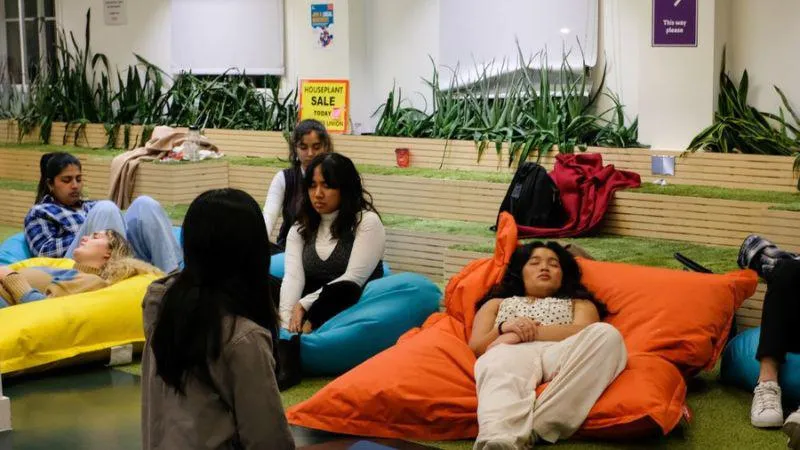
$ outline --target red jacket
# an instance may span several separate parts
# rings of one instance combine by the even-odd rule
[[[631,187],[639,187],[641,183],[640,176],[633,172],[617,170],[613,165],[603,166],[601,153],[581,153],[579,154],[557,154],[554,170],[549,173],[560,191],[561,199],[568,218],[562,228],[547,228],[518,226],[519,238],[542,237],[551,237],[556,238],[580,236],[593,230],[603,218],[615,190]]]

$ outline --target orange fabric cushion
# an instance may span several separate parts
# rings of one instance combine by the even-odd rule
[[[460,336],[462,325],[450,317],[444,317],[416,335],[381,353],[330,383],[310,399],[289,409],[286,414],[291,424],[333,432],[379,437],[429,440],[474,439],[478,431],[476,411],[477,403],[474,370],[475,356]],[[659,357],[645,354],[630,355],[628,366],[598,401],[579,432],[582,437],[616,438],[648,435],[658,431],[666,433],[673,429],[680,420],[686,392],[684,379],[673,365]]]
[[[477,436],[477,402],[474,378],[475,358],[467,344],[475,313],[474,305],[500,279],[517,244],[516,227],[510,215],[502,214],[494,257],[472,262],[448,282],[445,299],[446,313],[433,314],[421,328],[406,333],[395,346],[381,353],[333,381],[310,399],[289,409],[286,416],[292,424],[335,432],[379,437],[430,440],[467,439]],[[713,365],[725,340],[734,308],[755,290],[755,275],[747,271],[724,275],[706,275],[581,260],[585,283],[607,306],[610,312],[607,320],[621,331],[628,347],[629,359],[627,367],[598,400],[578,434],[587,437],[617,438],[671,431],[679,422],[685,405],[686,385],[679,369],[689,372]]]
[[[716,275],[579,259],[583,283],[608,308],[609,314],[604,320],[617,328],[624,337],[629,353],[650,352],[655,353],[673,363],[686,375],[693,375],[704,369],[713,368],[724,347],[736,309],[748,298],[754,294],[757,283],[757,274],[749,270]]]

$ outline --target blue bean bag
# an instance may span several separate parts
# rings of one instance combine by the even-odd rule
[[[23,260],[32,258],[34,255],[32,254],[25,238],[24,232],[20,232],[6,239],[0,246],[0,266],[12,264]],[[181,242],[182,228],[178,226],[173,226],[173,234],[179,243]]]
[[[757,383],[759,372],[759,363],[755,357],[759,342],[760,328],[752,328],[741,333],[731,340],[726,347],[723,355],[720,372],[721,381],[747,390],[752,391]],[[779,376],[780,383],[784,397],[793,404],[800,402],[800,354],[788,354],[786,362],[781,368]]]
[[[285,253],[279,253],[271,256],[270,271],[270,275],[282,279],[285,273]],[[391,275],[391,271],[387,263],[384,261],[383,265],[384,271],[384,277]]]
[[[16,262],[31,258],[33,256],[27,244],[24,233],[20,232],[11,236],[0,245],[0,266],[12,264]]]
[[[367,284],[358,303],[337,315],[311,333],[301,335],[301,358],[304,373],[310,375],[340,375],[395,344],[401,335],[412,328],[420,326],[430,314],[438,311],[441,297],[441,292],[435,284],[422,275],[411,273],[402,273],[375,280]],[[290,339],[291,333],[281,328],[281,339]]]

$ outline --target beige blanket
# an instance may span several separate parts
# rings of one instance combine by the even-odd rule
[[[110,171],[109,198],[122,209],[126,209],[132,201],[136,175],[139,164],[144,161],[152,161],[164,157],[174,148],[182,145],[186,137],[186,133],[177,131],[167,126],[159,126],[154,129],[152,136],[145,146],[128,151],[114,158],[111,164]],[[199,144],[201,150],[207,150],[218,152],[218,148],[202,135]]]

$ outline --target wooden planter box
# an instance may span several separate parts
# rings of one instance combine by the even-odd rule
[[[39,161],[43,153],[34,151],[6,149],[0,148],[0,178],[10,179],[37,183],[40,175]],[[92,198],[107,198],[109,182],[109,166],[111,161],[111,157],[95,156],[80,154],[77,155],[82,164],[85,194]]]
[[[405,230],[388,227],[387,232],[387,237],[385,257],[393,272],[413,272],[422,274],[437,282],[447,279],[445,275],[444,258],[445,252],[449,247],[460,244],[475,244],[486,240],[477,237],[436,233],[429,233]]]
[[[246,130],[205,129],[204,134],[228,156],[247,156],[268,157],[273,158],[280,157],[288,160],[289,148],[288,144],[282,133],[277,132]]]
[[[35,193],[30,191],[10,190],[3,190],[0,196],[0,211],[3,211],[0,215],[0,223],[7,225],[19,227],[20,231],[24,228],[24,219],[34,202],[35,198]]]
[[[211,189],[225,188],[229,187],[228,162],[224,161],[206,161],[195,163],[186,162],[180,163],[163,163],[153,162],[140,164],[137,173],[134,189],[134,197],[141,195],[149,195],[164,205],[185,204],[190,203],[201,193]]]
[[[636,148],[622,149],[591,147],[587,151],[602,153],[605,163],[614,164],[620,169],[636,171],[646,183],[664,177],[668,183],[755,189],[759,190],[793,192],[797,190],[797,178],[792,169],[793,157],[731,154],[698,153],[681,156],[681,152],[667,151],[654,151]],[[508,147],[504,146],[499,156],[494,145],[489,145],[479,162],[475,143],[471,141],[449,141],[438,139],[425,139],[345,135],[333,135],[335,150],[350,157],[357,163],[396,167],[394,149],[409,148],[411,156],[411,167],[434,169],[438,168],[511,173],[514,169],[508,167]],[[288,145],[282,133],[248,130],[206,129],[205,133],[222,151],[231,156],[284,157],[288,156]],[[108,141],[102,124],[90,124],[79,137],[78,146],[104,147]],[[651,155],[676,156],[676,176],[651,175]],[[5,142],[16,142],[16,124],[12,121],[4,121],[0,126],[0,136],[5,136]],[[55,123],[51,135],[51,142],[58,144],[64,141],[65,123]],[[131,132],[131,147],[138,141],[136,137],[141,135],[141,127],[133,126]],[[552,168],[554,158],[552,153],[544,156],[540,162],[546,167]],[[24,138],[23,142],[38,142],[38,131]],[[123,143],[124,130],[120,130],[116,143],[119,148]],[[68,143],[75,141],[70,131]]]
[[[705,244],[738,247],[749,233],[756,233],[766,236],[785,249],[792,251],[800,251],[800,212],[775,210],[769,209],[769,204],[763,203],[636,193],[623,191],[616,193],[605,220],[603,231],[611,234],[676,240]]]
[[[492,224],[496,219],[498,209],[507,189],[506,185],[498,183],[450,180],[405,176],[362,174],[365,188],[372,194],[377,209],[382,213],[398,214],[422,218],[458,220]],[[262,167],[235,166],[231,167],[231,187],[243,189],[259,201],[266,198],[266,194],[271,178],[281,169]]]

